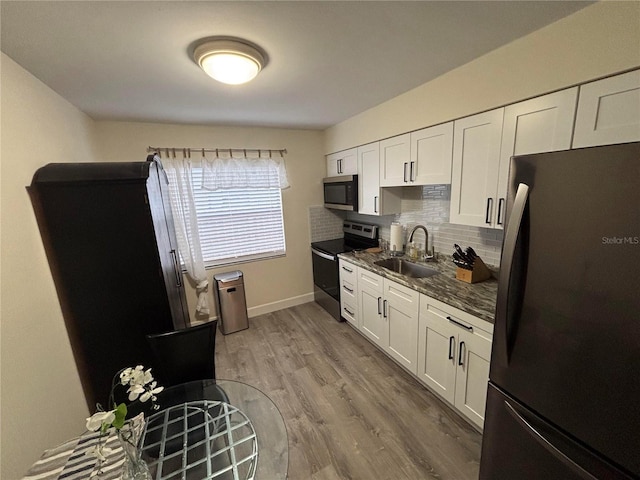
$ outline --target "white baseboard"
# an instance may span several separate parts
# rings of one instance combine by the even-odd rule
[[[314,296],[313,292],[269,303],[248,308],[248,317],[250,318],[298,305],[314,301]],[[218,318],[217,316],[213,316],[208,320],[214,320]]]

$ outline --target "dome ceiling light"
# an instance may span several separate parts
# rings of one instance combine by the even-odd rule
[[[236,85],[248,82],[254,78],[266,64],[266,56],[259,48],[244,40],[226,37],[214,38],[205,39],[194,47],[193,59],[207,74],[216,80],[227,84]]]

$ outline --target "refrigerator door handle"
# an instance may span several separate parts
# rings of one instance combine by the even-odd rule
[[[510,354],[510,341],[515,331],[512,324],[515,316],[515,305],[512,305],[516,293],[513,289],[512,278],[514,262],[518,241],[522,228],[522,224],[529,193],[529,186],[521,182],[517,189],[511,214],[505,234],[502,263],[499,276],[496,310],[496,329],[494,341],[498,341],[498,347],[502,352],[501,362],[505,365],[509,364]]]
[[[526,419],[515,407],[505,400],[505,406],[507,411],[530,436],[554,457],[578,473],[583,478],[587,480],[599,480],[599,478],[594,476],[579,465],[554,445],[542,432],[533,425],[536,422],[532,419]]]

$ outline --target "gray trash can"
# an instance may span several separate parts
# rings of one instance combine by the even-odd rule
[[[214,275],[214,280],[216,284],[216,299],[220,329],[221,333],[226,334],[232,333],[249,328],[243,277],[243,273],[237,270],[216,275]]]

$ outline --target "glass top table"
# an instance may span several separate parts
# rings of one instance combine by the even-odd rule
[[[134,402],[128,406],[128,419],[144,412],[147,423],[142,453],[155,480],[191,479],[226,480],[252,479],[263,480],[286,480],[288,468],[288,444],[286,428],[281,415],[274,403],[263,393],[254,387],[240,382],[227,380],[201,380],[169,387],[156,396],[160,410],[153,410],[150,402]],[[80,436],[45,452],[26,474],[25,479],[50,480],[67,477],[72,471],[74,479],[89,479],[95,471],[95,460],[84,453],[96,440],[96,432],[86,432]],[[118,444],[116,435],[111,435],[106,444],[115,449],[109,465],[103,465],[104,475],[96,478],[105,480],[119,477],[124,453],[117,452]]]

